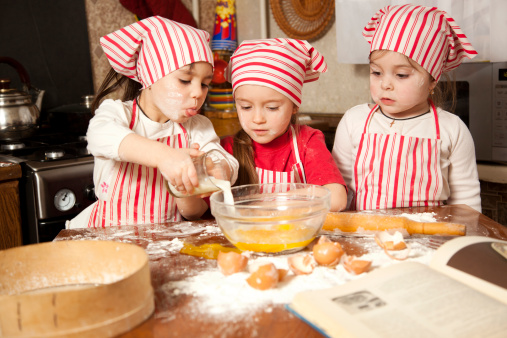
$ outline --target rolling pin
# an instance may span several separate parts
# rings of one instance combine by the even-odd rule
[[[369,214],[338,212],[329,212],[327,216],[322,229],[330,231],[337,229],[343,232],[355,232],[359,229],[369,231],[382,231],[394,229],[405,229],[410,235],[414,234],[439,235],[447,235],[464,236],[466,232],[465,225],[455,223],[437,222],[417,222],[401,216],[392,216]]]

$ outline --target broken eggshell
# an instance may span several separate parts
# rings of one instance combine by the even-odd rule
[[[247,265],[248,261],[247,257],[239,253],[231,251],[229,252],[219,251],[217,259],[217,264],[220,270],[223,274],[227,276],[235,273],[243,271]]]
[[[339,243],[330,241],[326,236],[321,236],[318,242],[314,245],[313,250],[313,256],[315,260],[319,265],[328,266],[335,266],[339,263],[344,251]]]
[[[404,260],[408,258],[410,250],[403,238],[403,234],[397,231],[392,234],[387,231],[383,231],[375,235],[375,240],[378,245],[383,249],[387,256],[388,256],[392,259],[399,260]]]
[[[401,232],[397,231],[392,234],[387,231],[383,231],[375,234],[375,240],[378,245],[383,249],[396,251],[399,250],[403,250],[407,248],[407,246],[401,233]]]
[[[269,263],[264,265],[259,266],[258,269],[253,272],[246,280],[249,285],[254,288],[260,290],[265,290],[270,289],[275,287],[280,279],[279,271],[273,263]]]
[[[312,273],[316,265],[316,263],[314,259],[311,255],[307,254],[298,254],[288,258],[288,265],[290,270],[296,275],[303,275]]]
[[[368,260],[364,260],[358,259],[358,257],[351,255],[344,255],[342,262],[343,266],[347,272],[357,275],[368,271],[372,265],[372,261]]]

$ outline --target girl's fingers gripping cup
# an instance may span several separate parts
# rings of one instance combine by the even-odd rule
[[[223,152],[217,149],[213,149],[200,156],[192,158],[192,161],[196,171],[199,184],[194,190],[192,194],[184,193],[179,190],[178,187],[166,181],[167,187],[170,193],[177,198],[187,197],[197,195],[203,197],[211,194],[211,193],[219,190],[230,189],[230,182],[233,172],[233,167]]]

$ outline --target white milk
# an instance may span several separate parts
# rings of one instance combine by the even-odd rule
[[[229,181],[225,180],[217,179],[213,177],[210,177],[210,181],[212,181],[214,185],[215,185],[223,191],[224,199],[224,203],[234,205],[234,201],[231,190],[231,185]]]
[[[199,195],[217,191],[222,190],[224,194],[224,203],[229,204],[234,204],[234,200],[231,191],[231,183],[227,180],[218,179],[214,177],[209,177],[209,179],[199,183],[199,186],[194,189],[193,195]],[[168,184],[168,186],[174,196],[179,198],[192,196],[178,191],[172,185]]]

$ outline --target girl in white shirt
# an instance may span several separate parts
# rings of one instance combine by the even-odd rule
[[[87,134],[88,148],[95,158],[94,176],[95,192],[98,200],[69,223],[66,227],[98,227],[178,221],[183,217],[190,220],[199,218],[209,207],[201,197],[174,198],[166,188],[165,179],[181,192],[191,194],[198,184],[196,172],[191,158],[213,149],[223,149],[210,121],[198,112],[206,97],[213,73],[213,55],[209,45],[209,33],[157,16],[135,23],[101,38],[101,45],[113,69],[109,73],[100,89],[92,108],[96,115],[90,121]],[[126,87],[123,100],[104,100],[97,109],[104,96],[122,87]],[[233,183],[237,174],[238,162],[230,155],[227,156],[234,169]]]
[[[348,110],[338,125],[333,150],[333,156],[345,180],[353,194],[350,208],[357,210],[450,204],[466,204],[480,212],[480,187],[477,172],[473,140],[466,126],[457,116],[438,108],[442,95],[437,83],[443,73],[459,66],[464,57],[473,58],[477,53],[452,18],[439,9],[412,5],[386,6],[375,14],[363,31],[363,35],[370,44],[370,91],[375,104],[363,104]]]

